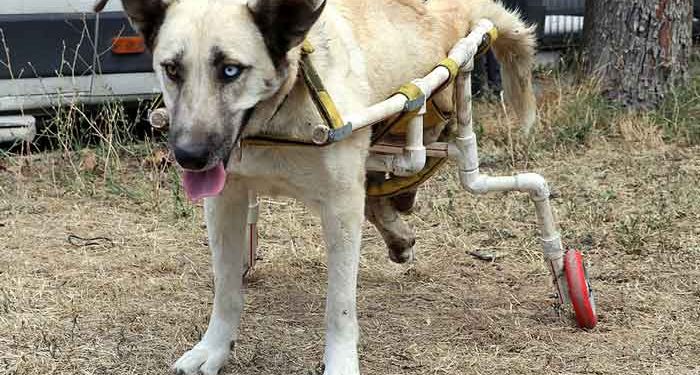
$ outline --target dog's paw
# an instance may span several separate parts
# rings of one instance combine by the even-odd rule
[[[409,247],[411,248],[400,250],[401,251],[394,250],[390,250],[389,255],[390,259],[395,263],[399,264],[412,263],[415,259],[415,251],[414,247]]]
[[[217,375],[227,360],[229,353],[229,347],[219,348],[212,348],[200,343],[177,360],[173,366],[173,370],[176,375]]]
[[[335,366],[332,368],[327,365],[322,375],[360,375],[359,369],[356,364],[348,364],[344,366]]]
[[[359,367],[359,363],[356,350],[354,349],[347,349],[345,350],[340,350],[326,354],[327,357],[325,361],[325,365],[322,367],[323,375],[360,375]]]
[[[400,264],[409,263],[415,261],[415,245],[416,241],[413,237],[410,241],[392,244],[389,247],[389,256],[392,262]]]

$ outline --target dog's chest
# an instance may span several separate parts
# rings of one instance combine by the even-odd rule
[[[316,149],[293,146],[284,146],[280,147],[244,147],[239,157],[232,157],[227,168],[229,173],[245,181],[261,193],[273,195],[297,196],[300,190],[304,191],[313,190],[318,184],[323,184],[325,167],[322,152]]]

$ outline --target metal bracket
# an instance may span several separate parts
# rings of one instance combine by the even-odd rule
[[[319,146],[324,146],[331,143],[343,140],[351,135],[353,130],[353,127],[351,123],[347,123],[347,124],[341,127],[336,129],[332,129],[325,125],[318,125],[313,129],[312,134],[312,139],[313,143]]]
[[[329,139],[330,142],[334,142],[342,140],[348,137],[352,134],[353,127],[351,123],[347,123],[347,124],[339,128],[330,130]]]

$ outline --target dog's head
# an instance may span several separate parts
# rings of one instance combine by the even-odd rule
[[[165,103],[170,112],[169,143],[178,163],[185,169],[185,186],[194,198],[220,192],[223,187],[223,167],[258,104],[274,96],[287,80],[289,72],[289,52],[302,43],[309,30],[319,17],[325,5],[326,0],[221,0],[122,0],[123,6],[133,25],[143,34],[147,45],[153,52],[155,72],[160,79]]]

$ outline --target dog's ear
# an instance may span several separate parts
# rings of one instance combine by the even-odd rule
[[[167,0],[122,0],[123,7],[130,20],[133,25],[144,37],[146,45],[149,49],[153,48],[158,32],[164,20],[169,1]]]
[[[313,25],[317,21],[326,5],[326,0],[249,0],[248,7],[252,14],[254,20],[261,32],[273,61],[277,65],[283,61],[288,51],[302,42]]]

